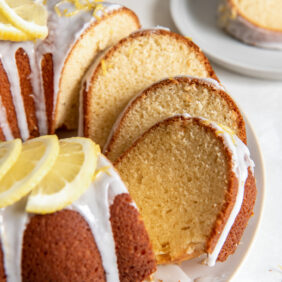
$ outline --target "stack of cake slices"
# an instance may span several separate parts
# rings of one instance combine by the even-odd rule
[[[191,40],[162,28],[139,30],[121,40],[98,57],[82,81],[80,99],[79,134],[90,138],[100,145],[105,155],[112,161],[124,180],[143,217],[158,263],[163,264],[178,262],[207,254],[206,263],[211,266],[217,261],[224,261],[236,250],[253,211],[256,195],[256,188],[252,161],[247,146],[245,123],[238,107],[222,86],[204,54]]]

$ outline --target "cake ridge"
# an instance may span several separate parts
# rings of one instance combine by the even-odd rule
[[[11,206],[6,207],[5,209],[1,209],[0,214],[0,235],[1,233],[0,240],[3,255],[3,259],[4,269],[7,281],[21,281],[21,269],[22,251],[21,247],[23,244],[24,231],[27,224],[31,217],[32,216],[24,212],[26,201],[25,197]],[[12,216],[13,220],[10,220]]]
[[[24,49],[25,51],[33,47],[33,43],[29,42],[22,42],[18,43],[12,42],[1,42],[1,61],[4,69],[8,78],[10,85],[10,93],[13,100],[14,105],[16,113],[16,117],[19,127],[21,136],[26,141],[30,136],[27,121],[26,113],[23,100],[21,88],[19,75],[17,70],[16,53],[20,48]]]
[[[110,282],[114,282],[119,280],[119,271],[118,269],[114,238],[110,221],[110,207],[113,203],[113,199],[118,195],[128,193],[118,174],[110,166],[106,172],[102,172],[96,176],[95,182],[91,184],[86,193],[77,201],[70,205],[69,209],[79,212],[89,224],[92,233],[95,240],[102,259],[102,263],[105,271],[106,280]],[[101,156],[99,159],[97,166],[97,170],[109,166],[110,162],[105,157]],[[114,180],[106,175],[108,174],[116,179]],[[87,211],[85,204],[86,204],[89,209]]]
[[[2,101],[2,97],[0,95],[0,109],[1,107],[0,114],[0,127],[2,134],[3,132],[3,137],[4,137],[2,141],[6,140],[8,141],[13,139],[14,137],[8,123],[7,116],[6,108],[3,105]]]

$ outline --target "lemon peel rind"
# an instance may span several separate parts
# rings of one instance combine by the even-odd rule
[[[39,162],[33,170],[22,180],[15,183],[12,188],[0,194],[0,209],[13,204],[21,199],[31,192],[33,188],[37,185],[50,170],[54,164],[58,155],[59,151],[59,145],[58,138],[55,134],[50,136],[43,136],[26,141],[24,144],[29,144],[35,142],[43,141],[43,143],[49,143],[43,156]],[[49,141],[46,142],[47,138]],[[49,152],[52,151],[52,154]]]
[[[16,139],[14,140],[1,143],[0,144],[0,151],[2,147],[8,147],[8,154],[4,157],[6,158],[0,166],[0,180],[3,178],[6,173],[7,173],[17,160],[20,155],[22,148],[22,142],[20,139]]]
[[[92,182],[92,177],[95,172],[97,165],[98,158],[100,154],[100,147],[91,140],[87,138],[77,137],[72,137],[74,138],[62,139],[61,138],[60,142],[70,142],[77,143],[81,144],[80,140],[83,144],[83,150],[85,154],[85,160],[80,171],[71,183],[67,184],[65,188],[56,193],[48,195],[44,195],[41,193],[33,194],[33,191],[27,199],[26,212],[40,214],[46,214],[53,213],[62,209],[70,205],[86,192]],[[83,179],[83,188],[81,185],[81,179]]]
[[[34,38],[26,33],[11,25],[7,25],[2,23],[0,23],[0,40],[20,41],[24,41],[33,40]]]
[[[25,20],[19,16],[17,14],[4,0],[0,0],[0,10],[1,14],[7,18],[13,25],[22,31],[28,34],[33,38],[43,39],[47,37],[48,33],[48,27],[46,26],[41,26],[34,23],[31,23]],[[40,5],[44,9],[45,9],[43,5],[36,3],[36,5]]]

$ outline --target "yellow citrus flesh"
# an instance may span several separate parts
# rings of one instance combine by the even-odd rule
[[[4,16],[0,14],[0,40],[22,41],[24,41],[32,39],[30,36],[21,30],[12,25]]]
[[[44,39],[48,34],[47,21],[48,15],[47,11],[43,5],[38,3],[31,0],[0,0],[0,12],[7,20],[11,24],[16,28],[22,31],[28,35],[29,39],[33,39],[37,38]]]
[[[59,155],[53,168],[42,180],[35,188],[29,196],[27,202],[26,211],[29,212],[42,214],[51,213],[62,209],[69,205],[79,198],[88,188],[92,181],[92,177],[96,168],[98,155],[100,154],[100,150],[99,146],[89,139],[85,138],[73,137],[75,138],[64,139],[60,140],[60,150]]]
[[[4,176],[15,163],[20,155],[22,148],[22,143],[20,139],[16,139],[12,141],[4,142],[0,143],[0,181]]]
[[[59,151],[59,147],[58,138],[53,135],[49,136],[44,136],[30,140],[24,143],[20,154],[17,160],[0,181],[0,208],[13,204],[25,196],[37,185],[53,166],[57,158]]]

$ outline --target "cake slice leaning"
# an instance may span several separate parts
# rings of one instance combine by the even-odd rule
[[[140,28],[139,19],[133,11],[120,5],[107,3],[98,3],[95,9],[87,12],[81,11],[72,17],[60,16],[54,12],[54,6],[57,1],[52,0],[47,2],[48,9],[52,12],[48,23],[51,30],[50,36],[39,49],[42,57],[43,55],[41,66],[43,70],[43,81],[49,128],[49,132],[54,132],[55,129],[62,127],[69,129],[76,129],[78,125],[78,114],[79,94],[81,79],[99,52],[112,45],[122,38],[128,35],[132,32]],[[49,47],[50,41],[52,44],[50,49]]]
[[[208,255],[207,262],[211,267],[217,261],[225,261],[230,254],[234,253],[238,245],[253,211],[256,195],[256,188],[253,170],[253,163],[246,145],[234,134],[230,134],[229,130],[205,119],[182,116],[175,116],[156,124],[139,138],[114,164],[128,188],[130,194],[139,208],[149,234],[158,263],[165,263],[178,262],[198,256],[205,253]]]
[[[147,87],[154,82],[164,78],[179,75],[193,75],[201,77],[218,79],[213,70],[206,57],[194,43],[187,38],[164,29],[149,29],[135,32],[120,41],[108,50],[96,60],[91,69],[86,76],[82,85],[81,96],[81,109],[79,127],[79,134],[91,138],[103,148],[113,125],[119,115],[130,100],[143,89]]]
[[[156,123],[176,114],[188,113],[192,116],[201,116],[226,126],[230,127],[241,140],[246,143],[246,132],[243,118],[236,104],[217,81],[210,79],[202,79],[194,77],[184,76],[180,76],[172,78],[166,79],[153,84],[141,92],[130,101],[115,123],[104,149],[104,153],[111,161],[115,161],[118,157],[130,147],[136,139]]]

